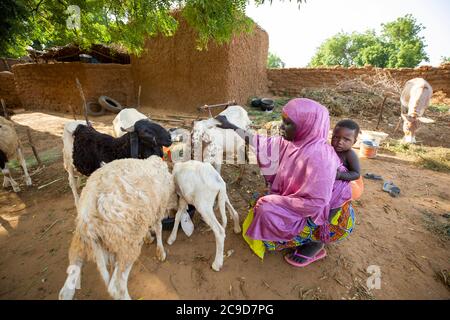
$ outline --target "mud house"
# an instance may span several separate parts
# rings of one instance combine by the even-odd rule
[[[13,75],[9,74],[2,75],[1,93],[6,99],[18,101],[25,109],[70,112],[72,107],[77,113],[81,113],[82,102],[75,84],[75,78],[80,79],[87,101],[94,101],[101,95],[109,96],[126,106],[136,106],[138,86],[142,86],[141,101],[142,106],[192,112],[202,105],[235,100],[240,104],[245,104],[249,97],[265,93],[267,83],[266,62],[268,51],[268,34],[256,25],[253,32],[236,36],[227,44],[221,46],[210,43],[207,50],[200,51],[196,49],[195,33],[184,21],[180,21],[179,27],[174,36],[169,38],[161,36],[147,39],[144,52],[140,57],[131,56],[131,63],[101,63],[61,62],[60,58],[53,63],[36,63],[16,64],[11,69]]]

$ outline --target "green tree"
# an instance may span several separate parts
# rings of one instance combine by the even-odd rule
[[[341,32],[330,38],[321,44],[309,65],[313,67],[322,66],[332,66],[339,65],[345,67],[371,65],[379,67],[389,67],[393,68],[404,67],[414,67],[424,60],[429,61],[425,48],[424,38],[418,34],[425,28],[420,24],[409,14],[394,21],[382,25],[382,31],[379,36],[372,29],[362,33],[355,32],[350,34]]]
[[[430,61],[425,51],[425,47],[424,38],[419,35],[420,32],[426,28],[423,25],[418,23],[412,15],[409,14],[394,21],[389,23],[382,24],[382,41],[384,42],[389,53],[389,58],[387,66],[392,68],[405,67],[414,67],[423,61]]]
[[[283,68],[285,67],[285,63],[282,61],[280,57],[279,57],[275,54],[269,52],[267,62],[267,67],[270,68]]]
[[[220,44],[229,41],[233,35],[252,30],[253,24],[250,18],[245,16],[245,10],[250,1],[246,0],[90,0],[2,0],[0,6],[0,56],[22,56],[26,51],[27,46],[33,46],[39,48],[72,43],[86,47],[95,43],[114,44],[120,44],[132,53],[138,54],[142,52],[146,38],[160,34],[167,36],[173,35],[178,26],[177,20],[170,14],[177,9],[182,16],[197,33],[198,49],[207,48],[209,42],[213,41]],[[70,5],[77,5],[80,9],[80,28],[68,28],[67,20],[71,15],[67,10]],[[269,1],[261,0],[255,0],[256,4],[260,5]],[[300,4],[306,0],[295,0]]]
[[[442,56],[441,59],[441,64],[450,63],[450,56],[448,57]]]

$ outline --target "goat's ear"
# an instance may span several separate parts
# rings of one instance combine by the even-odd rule
[[[435,123],[435,121],[429,118],[423,117],[419,117],[417,118],[418,120],[419,121],[426,124],[430,124]]]
[[[126,129],[125,129],[122,127],[120,128],[122,132],[124,132],[131,133],[135,131],[135,129],[134,125],[130,127]]]

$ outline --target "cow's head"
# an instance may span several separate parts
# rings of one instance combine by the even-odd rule
[[[428,124],[436,122],[435,121],[431,119],[423,117],[418,117],[415,113],[411,115],[405,114],[407,115],[403,114],[401,116],[403,120],[403,122],[404,142],[409,143],[414,143],[416,142],[415,135],[416,132],[419,127],[420,123],[424,123]]]

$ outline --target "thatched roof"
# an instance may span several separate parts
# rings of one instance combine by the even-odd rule
[[[117,46],[108,46],[100,44],[93,45],[88,49],[84,49],[72,44],[60,47],[54,47],[44,51],[30,50],[28,51],[31,58],[38,62],[43,61],[47,62],[52,61],[66,62],[81,61],[80,54],[89,55],[94,58],[100,63],[109,63],[130,64],[130,56],[125,50]]]

